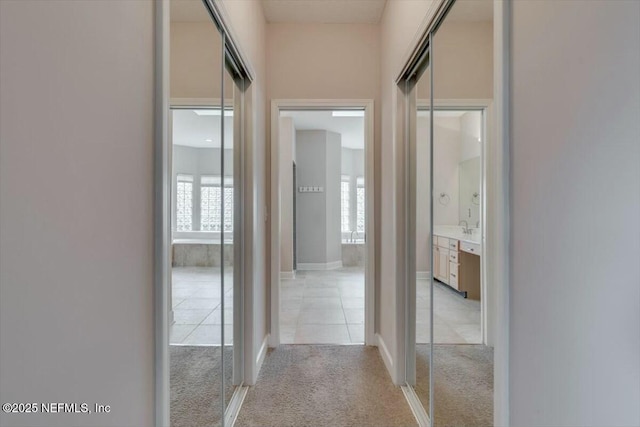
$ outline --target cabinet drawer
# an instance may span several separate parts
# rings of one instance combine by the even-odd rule
[[[460,249],[465,252],[477,255],[481,255],[481,248],[480,244],[471,243],[465,242],[461,242]]]
[[[457,251],[458,250],[458,246],[459,242],[458,240],[450,239],[449,238],[449,242],[448,247],[449,249]]]
[[[449,248],[449,239],[441,236],[437,236],[437,245],[440,247],[445,248]]]
[[[454,275],[458,278],[458,274],[459,264],[454,262],[450,261],[449,266],[449,271],[450,275]]]
[[[458,282],[459,284],[458,264],[456,263],[450,262],[449,267],[449,285],[458,291],[459,287]]]
[[[450,260],[452,262],[459,263],[458,252],[456,251],[451,250],[449,254]]]

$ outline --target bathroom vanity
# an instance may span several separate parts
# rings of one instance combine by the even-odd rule
[[[459,227],[437,229],[434,231],[433,250],[433,276],[437,280],[464,294],[466,298],[480,300],[481,294],[481,276],[480,267],[481,247],[479,235],[470,235],[462,233]]]

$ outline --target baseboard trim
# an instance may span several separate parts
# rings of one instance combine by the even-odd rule
[[[281,279],[295,279],[295,271],[281,271],[280,274]]]
[[[380,334],[376,334],[377,344],[378,342],[378,348],[384,363],[390,375],[395,383],[395,373],[393,359],[390,353],[384,340]]]
[[[415,418],[418,423],[419,427],[429,427],[431,423],[430,424],[430,419],[425,409],[414,390],[412,386],[406,385],[401,387],[402,391],[408,403]]]
[[[343,267],[342,261],[333,261],[335,262],[323,263],[297,263],[297,270],[313,271],[317,271],[330,270],[339,269]]]
[[[264,338],[256,357],[255,364],[254,373],[254,377],[252,380],[251,384],[255,384],[257,380],[259,373],[265,359],[267,351],[269,346],[270,334],[267,334]]]
[[[233,427],[236,421],[245,398],[250,387],[244,385],[240,385],[235,389],[231,399],[225,412],[225,426]]]
[[[427,280],[431,278],[431,272],[429,271],[417,271],[416,274],[416,279],[418,279]]]

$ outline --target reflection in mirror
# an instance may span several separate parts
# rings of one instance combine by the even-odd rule
[[[233,341],[234,307],[234,248],[235,240],[233,236],[237,235],[236,219],[234,214],[235,188],[234,172],[235,160],[238,155],[234,142],[234,120],[238,119],[234,112],[234,91],[235,87],[233,79],[225,66],[223,73],[223,83],[224,87],[223,96],[224,102],[223,143],[221,147],[223,167],[221,202],[222,223],[221,234],[221,239],[224,248],[223,267],[224,284],[221,299],[221,312],[222,316],[224,349],[223,356],[223,369],[224,387],[223,391],[225,410],[231,399],[234,388],[234,345]]]
[[[222,332],[221,310],[223,298],[223,257],[221,207],[219,191],[222,178],[221,131],[221,95],[223,39],[202,0],[170,0],[170,76],[172,159],[172,278],[171,291],[173,323],[170,332],[170,421],[172,426],[223,425],[225,387],[221,346]]]
[[[429,414],[431,410],[429,401],[430,387],[432,319],[431,312],[431,285],[430,272],[432,268],[431,261],[433,247],[431,233],[432,222],[431,185],[431,117],[430,94],[431,67],[427,66],[418,80],[414,91],[418,94],[416,119],[415,150],[415,219],[416,223],[415,250],[416,261],[415,316],[416,327],[415,332],[415,380],[414,389],[425,410]]]
[[[472,232],[477,232],[480,226],[480,205],[481,201],[480,190],[481,166],[479,156],[467,160],[461,161],[459,167],[459,205],[460,209],[459,216],[462,222],[463,217],[468,223],[468,227],[472,229]]]
[[[493,349],[483,344],[483,305],[485,298],[482,283],[483,214],[482,163],[485,117],[483,107],[493,96],[493,2],[488,0],[467,1],[459,0],[454,3],[440,26],[432,36],[433,62],[434,135],[433,140],[434,186],[433,204],[434,208],[433,331],[433,366],[432,423],[437,426],[453,425],[480,426],[493,425]]]

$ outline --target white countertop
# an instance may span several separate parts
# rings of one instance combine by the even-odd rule
[[[472,229],[472,234],[464,234],[462,226],[450,226],[434,225],[434,235],[435,235],[458,240],[469,243],[478,244],[478,246],[481,242],[480,230],[477,228]]]

